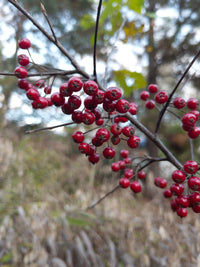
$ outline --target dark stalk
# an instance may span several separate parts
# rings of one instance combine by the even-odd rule
[[[40,128],[31,130],[24,132],[27,134],[36,133],[34,132],[39,132],[47,130],[51,130],[57,128],[65,126],[68,126],[74,124],[74,122],[69,122],[71,123],[66,123],[58,125],[47,127]]]

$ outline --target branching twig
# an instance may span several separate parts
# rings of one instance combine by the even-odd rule
[[[50,130],[61,127],[66,126],[68,126],[74,124],[74,122],[69,122],[71,123],[66,123],[58,125],[47,127],[40,128],[31,130],[24,132],[27,134],[29,134],[42,131],[46,130]]]
[[[28,73],[27,77],[43,76],[62,76],[66,75],[77,74],[75,73],[82,74],[77,70],[72,70],[68,71],[53,71],[37,73]],[[0,72],[0,75],[5,76],[17,76],[13,73],[7,72]]]
[[[41,9],[44,16],[47,21],[48,24],[50,28],[55,41],[57,44],[57,39],[55,33],[51,24],[47,15],[46,10],[43,4],[41,2]]]
[[[156,134],[159,130],[160,125],[163,117],[167,109],[167,108],[169,105],[173,96],[181,83],[184,78],[185,78],[186,74],[187,74],[194,63],[196,61],[200,55],[200,49],[197,54],[194,57],[186,69],[177,83],[169,96],[169,97],[166,103],[163,107],[163,108],[160,113],[158,119],[156,126],[155,132]]]

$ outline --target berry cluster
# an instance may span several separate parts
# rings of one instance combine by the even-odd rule
[[[126,101],[122,96],[122,90],[116,87],[110,87],[106,90],[101,90],[96,82],[92,80],[85,80],[78,76],[68,77],[66,82],[62,83],[56,92],[52,92],[52,84],[49,84],[49,77],[38,80],[33,83],[27,80],[29,64],[35,64],[31,62],[26,54],[20,54],[17,59],[20,66],[15,69],[15,74],[18,79],[18,87],[26,92],[26,96],[31,102],[33,109],[43,109],[50,106],[55,106],[61,109],[64,114],[71,117],[72,123],[85,125],[86,131],[75,130],[72,136],[73,141],[78,144],[78,150],[87,157],[88,161],[94,164],[99,162],[101,152],[104,159],[114,159],[116,152],[115,146],[122,142],[130,149],[135,149],[139,147],[140,143],[140,139],[135,133],[135,128],[131,125],[127,118],[126,113],[133,115],[137,115],[137,103]],[[187,216],[187,208],[191,208],[195,213],[200,213],[200,178],[197,173],[199,168],[197,163],[192,160],[185,162],[183,170],[175,170],[171,176],[173,183],[170,187],[166,189],[168,183],[167,180],[161,177],[156,177],[154,181],[155,186],[164,189],[163,194],[165,198],[175,197],[171,200],[171,208],[181,217]],[[122,149],[120,152],[122,159],[116,162],[111,163],[111,168],[113,172],[120,172],[119,186],[123,188],[130,188],[134,193],[138,193],[142,191],[142,181],[147,176],[141,163],[134,165],[134,158],[130,158],[130,152],[126,149]],[[200,133],[200,128],[196,126],[199,115],[197,99],[191,98],[187,102],[181,97],[176,97],[170,105],[174,108],[184,111],[183,107],[190,110],[181,114],[182,128],[187,132],[189,137],[193,139],[197,138]],[[154,84],[150,84],[147,90],[141,92],[140,97],[145,103],[146,109],[153,109],[156,104],[165,104],[168,100],[168,94],[164,91],[158,91],[158,87]],[[25,38],[18,42],[20,49],[29,49],[31,46],[31,42]]]

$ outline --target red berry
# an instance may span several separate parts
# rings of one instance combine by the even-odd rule
[[[104,123],[104,119],[100,118],[101,119],[96,120],[96,122],[95,122],[97,126],[102,126]]]
[[[94,101],[92,96],[87,96],[84,100],[84,105],[86,109],[91,110],[95,109],[97,107],[97,103]]]
[[[185,196],[181,195],[179,197],[178,195],[176,199],[175,199],[178,206],[182,208],[187,208],[189,205],[189,198]]]
[[[181,196],[184,191],[184,187],[183,184],[172,184],[170,187],[171,192],[175,195],[179,196],[180,194]]]
[[[146,173],[145,172],[141,170],[141,171],[138,172],[137,175],[139,179],[145,179],[146,175]]]
[[[40,93],[35,89],[33,88],[31,88],[27,90],[26,93],[27,97],[31,100],[36,100],[40,97]]]
[[[51,101],[54,105],[58,107],[59,106],[60,106],[64,105],[65,101],[65,99],[60,93],[56,92],[52,94],[51,97]]]
[[[127,157],[128,158],[124,158],[123,160],[126,165],[131,164],[132,161],[131,158]]]
[[[95,95],[93,95],[93,99],[95,103],[99,104],[103,103],[104,99],[105,99],[105,95],[104,91],[100,90],[99,89]]]
[[[121,157],[123,158],[127,158],[129,155],[129,151],[125,149],[122,149],[120,152]]]
[[[82,112],[77,110],[74,110],[72,113],[72,120],[77,123],[81,123],[82,121]]]
[[[200,133],[200,128],[198,127],[194,127],[192,130],[188,131],[188,135],[191,139],[195,139],[198,138],[198,137]]]
[[[110,112],[114,111],[116,107],[116,103],[109,100],[110,99],[105,98],[103,102],[103,109],[108,112]]]
[[[155,96],[155,101],[160,104],[161,104],[165,103],[168,99],[168,95],[165,91],[162,91],[158,92]]]
[[[200,191],[200,178],[195,176],[193,176],[189,178],[188,183],[188,187],[193,190],[196,191]]]
[[[47,94],[51,94],[51,90],[52,90],[50,86],[45,86],[44,89],[44,93]]]
[[[185,181],[186,177],[184,172],[180,170],[175,170],[172,174],[172,178],[175,183],[183,183]]]
[[[116,110],[120,113],[125,113],[129,111],[129,109],[130,105],[128,101],[124,99],[119,99],[116,103]]]
[[[115,154],[115,149],[112,147],[109,146],[107,147],[103,150],[103,155],[106,159],[110,159],[114,158]]]
[[[142,91],[140,94],[140,99],[146,101],[149,97],[150,95],[148,91]]]
[[[132,136],[128,138],[127,143],[129,147],[133,148],[137,148],[139,146],[140,142],[140,138],[137,136]]]
[[[130,182],[128,178],[124,177],[119,180],[119,185],[123,188],[128,188],[130,184]]]
[[[198,100],[194,98],[190,98],[187,102],[187,106],[188,108],[193,110],[197,109],[198,105]]]
[[[176,109],[181,109],[185,107],[185,100],[181,97],[176,97],[173,102],[174,107],[178,108]]]
[[[142,190],[141,184],[137,181],[133,181],[132,183],[131,181],[130,188],[134,193],[140,193]]]
[[[115,162],[111,164],[112,171],[117,172],[120,170],[120,166],[119,166],[118,162]]]
[[[183,115],[182,119],[182,123],[187,126],[192,126],[193,127],[196,121],[196,116],[194,114],[190,113],[187,113]]]
[[[178,216],[182,217],[186,217],[187,215],[187,209],[185,208],[178,208],[177,211],[176,211]]]
[[[83,143],[80,143],[78,148],[81,153],[88,155],[90,151],[90,145],[87,143],[81,142]]]
[[[155,102],[152,100],[147,100],[145,104],[145,107],[148,109],[153,109],[155,106]]]
[[[117,164],[119,164],[121,170],[126,168],[126,165],[124,161],[122,160],[117,162],[119,163]]]
[[[197,162],[196,162],[192,160],[188,160],[190,161],[186,161],[184,164],[184,168],[185,172],[190,173],[188,174],[193,174],[197,172],[198,168],[198,166]]]
[[[105,97],[110,100],[113,101],[120,99],[122,95],[122,93],[121,89],[120,89],[116,87],[110,87],[106,90],[105,95]]]
[[[98,153],[94,153],[90,155],[89,156],[88,158],[89,162],[90,162],[94,164],[98,163],[98,162],[100,158],[100,157]]]
[[[21,89],[28,90],[29,84],[29,82],[25,79],[19,79],[18,82],[18,87]]]
[[[44,87],[45,85],[45,81],[41,79],[39,81],[38,79],[35,83],[35,87],[36,86],[40,88]]]
[[[108,141],[110,137],[110,135],[109,131],[105,128],[100,128],[102,129],[98,129],[96,133],[96,137],[100,140],[102,140],[104,142]]]
[[[124,172],[124,176],[129,179],[133,177],[134,174],[133,169],[127,168],[126,168]]]
[[[78,109],[81,105],[81,98],[77,95],[71,95],[68,99],[68,103],[69,107],[73,110]]]
[[[102,145],[103,143],[103,141],[98,139],[95,135],[92,139],[92,144],[96,147],[98,147]]]
[[[120,125],[116,123],[112,125],[110,129],[111,133],[114,135],[120,135],[122,131],[122,129]]]
[[[198,205],[200,205],[200,193],[196,192],[194,192],[190,194],[189,197],[189,201],[191,206]]]
[[[119,136],[120,135],[112,135],[111,137],[111,141],[113,145],[118,145],[120,143],[121,139]]]
[[[192,110],[188,113],[194,114],[196,117],[196,122],[198,120],[199,116],[199,111],[195,110]]]
[[[129,113],[133,115],[136,115],[137,113],[137,104],[132,102],[133,103],[129,103]]]
[[[29,64],[29,57],[27,55],[21,54],[22,55],[18,55],[17,59],[19,64],[23,66],[25,66]]]
[[[157,187],[164,188],[167,186],[167,182],[164,178],[160,177],[156,177],[154,181],[154,183]]]
[[[83,132],[79,131],[75,131],[72,135],[72,137],[74,141],[74,142],[78,143],[82,143],[84,140],[84,136]]]
[[[27,49],[31,47],[31,43],[29,39],[25,38],[23,38],[23,39],[18,41],[18,44],[21,49]]]
[[[94,123],[95,121],[95,115],[91,112],[87,112],[85,111],[82,115],[82,122],[87,125],[90,125]]]
[[[17,67],[14,72],[16,76],[16,77],[21,78],[26,78],[28,74],[26,69],[23,67]]]
[[[99,120],[101,118],[101,114],[102,112],[97,108],[96,108],[92,110],[92,112],[95,116],[95,120]]]
[[[49,102],[46,98],[42,97],[39,97],[39,99],[38,97],[36,101],[35,99],[32,103],[33,108],[35,109],[40,108],[38,109],[43,109],[47,107],[48,105],[49,107]]]
[[[68,88],[70,89],[74,92],[80,91],[82,89],[83,83],[81,79],[82,78],[77,77],[73,77],[69,79],[68,84]]]
[[[61,106],[61,108],[62,112],[67,115],[69,115],[73,113],[75,111],[72,109],[71,108],[67,102],[65,103]]]
[[[122,132],[125,136],[129,137],[133,136],[135,132],[135,128],[132,126],[125,126],[124,128],[123,126]]]
[[[171,208],[174,212],[178,210],[179,207],[178,206],[175,199],[172,199],[171,202]]]
[[[192,210],[196,213],[200,213],[200,205],[194,205],[192,208]]]
[[[158,88],[156,84],[150,84],[148,87],[149,92],[152,93],[156,93],[158,90]]]
[[[83,86],[84,92],[89,95],[93,96],[94,95],[98,92],[98,86],[96,82],[92,80],[89,80],[85,82]]]
[[[65,97],[65,96],[68,97],[66,96],[71,96],[73,92],[73,90],[69,88],[68,87],[68,83],[65,83],[61,84],[61,85],[59,89],[60,94]]]
[[[172,193],[170,189],[165,189],[163,192],[164,197],[167,198],[171,198],[173,194]]]

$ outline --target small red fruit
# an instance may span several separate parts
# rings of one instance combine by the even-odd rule
[[[18,55],[17,59],[19,64],[23,66],[25,66],[29,64],[29,57],[27,55],[21,54],[22,55]]]
[[[164,188],[167,186],[167,182],[164,178],[160,177],[156,177],[154,181],[154,183],[157,187]]]
[[[120,152],[121,157],[123,158],[127,158],[129,155],[129,151],[125,149],[122,149]]]
[[[82,78],[77,77],[73,76],[75,77],[71,77],[68,82],[68,88],[72,90],[74,92],[80,91],[82,89],[83,83],[81,79]]]
[[[130,105],[128,101],[124,99],[119,99],[116,104],[116,110],[120,113],[125,113],[129,111],[129,109]]]
[[[123,188],[128,188],[130,184],[130,180],[128,178],[124,177],[119,180],[119,185]]]
[[[129,147],[133,148],[137,148],[139,146],[140,142],[140,138],[137,136],[132,136],[128,138],[127,143]]]
[[[92,80],[89,80],[85,82],[83,86],[84,92],[89,95],[93,96],[94,95],[98,92],[98,86],[96,82]]]
[[[52,94],[51,97],[51,101],[54,105],[58,107],[59,106],[60,106],[64,105],[65,101],[65,99],[60,93],[56,92]]]
[[[148,91],[142,91],[140,94],[140,99],[146,101],[149,97],[150,95]]]
[[[103,155],[106,159],[110,159],[114,158],[115,154],[115,149],[112,147],[109,146],[107,147],[103,150]]]
[[[130,188],[134,193],[140,193],[142,190],[141,184],[137,181],[133,181],[132,183],[131,181]]]
[[[28,74],[26,69],[23,67],[17,67],[14,72],[16,76],[16,77],[21,78],[26,78]]]
[[[31,43],[29,39],[25,38],[23,38],[23,39],[18,41],[18,44],[21,49],[27,49],[31,47]]]
[[[160,104],[164,104],[168,99],[168,95],[165,91],[162,91],[158,92],[155,96],[155,101]]]
[[[184,164],[184,168],[185,172],[190,173],[188,174],[193,174],[197,172],[198,168],[198,166],[197,162],[196,162],[192,160],[188,160],[190,161],[186,161]]]
[[[145,104],[145,107],[148,109],[153,109],[155,106],[155,102],[152,100],[147,100]]]
[[[149,92],[152,93],[156,93],[158,90],[158,88],[156,84],[150,84],[148,87]]]
[[[84,136],[83,132],[79,131],[75,131],[72,135],[72,137],[74,141],[74,142],[78,143],[82,143],[84,140]]]

